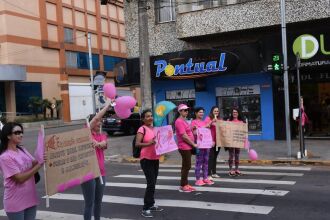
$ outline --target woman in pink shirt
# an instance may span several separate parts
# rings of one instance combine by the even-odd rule
[[[239,170],[239,159],[240,149],[238,148],[228,148],[229,153],[229,157],[228,161],[229,165],[229,175],[232,176],[240,175],[242,174]],[[231,121],[237,123],[244,123],[243,119],[242,119],[238,109],[237,108],[233,108],[232,111],[232,113],[228,121]],[[234,171],[233,167],[234,157],[235,159],[235,169]]]
[[[178,111],[180,115],[176,120],[175,123],[175,127],[178,144],[179,151],[181,155],[182,159],[181,178],[181,185],[179,191],[182,192],[190,192],[195,191],[195,188],[188,184],[188,177],[189,171],[191,168],[191,153],[192,147],[197,147],[197,145],[194,141],[194,137],[190,126],[186,120],[188,113],[189,106],[188,108],[188,106],[184,104],[180,104],[178,107]]]
[[[198,153],[196,153],[195,174],[196,180],[195,185],[200,186],[202,186],[206,184],[209,185],[213,185],[214,183],[212,180],[208,179],[208,170],[209,150],[211,149],[206,149],[200,148],[202,149],[198,149]],[[191,122],[191,127],[192,127],[195,138],[196,141],[197,139],[197,128],[201,128],[210,127],[210,124],[207,124],[204,120],[203,122],[204,112],[204,108],[200,107],[196,107],[194,110],[195,115],[195,119]],[[202,170],[202,174],[201,176],[201,172]]]
[[[222,120],[219,117],[219,109],[217,106],[213,106],[210,111],[209,116],[206,117],[205,121],[210,127],[213,141],[215,144],[215,146],[210,149],[209,157],[208,170],[208,177],[211,181],[214,178],[219,178],[220,176],[216,173],[217,158],[220,151],[220,147],[216,147],[216,123],[218,120]]]
[[[4,195],[3,200],[4,208],[9,220],[34,220],[36,217],[36,209],[38,202],[34,176],[43,165],[38,163],[26,149],[20,145],[22,141],[23,133],[23,128],[21,124],[13,122],[9,122],[4,125],[1,132],[0,157],[0,167],[3,174],[4,184]]]
[[[140,157],[140,164],[143,171],[145,175],[147,183],[147,187],[145,192],[143,209],[141,213],[142,217],[152,218],[153,216],[152,211],[162,211],[163,209],[155,205],[154,195],[155,191],[155,187],[157,180],[158,173],[159,167],[159,160],[160,156],[156,155],[155,146],[155,135],[153,127],[153,116],[151,110],[146,110],[141,114],[141,118],[144,124],[138,129],[136,139],[135,146],[141,148]]]
[[[100,130],[102,123],[102,118],[110,106],[111,102],[107,102],[106,106],[100,111],[95,115],[89,115],[89,121],[90,127],[93,139],[93,146],[95,150],[103,182],[103,184],[101,184],[100,178],[96,178],[88,181],[81,184],[83,194],[85,203],[84,214],[84,220],[91,220],[93,214],[95,220],[100,220],[101,210],[101,205],[104,192],[105,184],[105,177],[104,154],[104,150],[107,149],[107,135]]]

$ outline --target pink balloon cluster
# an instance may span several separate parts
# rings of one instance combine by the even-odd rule
[[[115,100],[115,104],[114,109],[118,117],[124,119],[130,117],[131,113],[131,109],[136,105],[136,101],[133,97],[129,96],[124,96],[116,98],[116,90],[115,86],[111,83],[105,83],[103,87],[103,90],[106,97],[111,99],[113,100],[114,98]]]

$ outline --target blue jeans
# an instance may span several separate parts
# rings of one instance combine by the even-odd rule
[[[103,186],[101,183],[100,179],[98,178],[93,179],[82,184],[81,185],[84,199],[85,203],[84,214],[84,220],[91,220],[92,215],[92,211],[93,212],[95,220],[100,220],[101,206],[105,185],[105,178],[104,176],[102,177],[103,181]]]
[[[36,218],[36,214],[37,208],[36,206],[32,206],[32,207],[26,209],[19,212],[8,212],[6,213],[8,217],[9,220],[35,220]]]

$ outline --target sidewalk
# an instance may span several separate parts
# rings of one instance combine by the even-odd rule
[[[255,149],[258,154],[258,160],[254,161],[250,161],[247,151],[244,149],[241,150],[240,159],[241,164],[279,164],[283,163],[295,165],[323,165],[330,166],[330,139],[306,139],[305,143],[308,154],[307,158],[297,159],[297,153],[299,150],[299,140],[292,140],[291,157],[288,157],[288,151],[285,140],[265,141],[251,141],[251,149]],[[132,157],[132,148],[131,144],[134,136],[120,136],[116,135],[110,137],[108,140],[109,147],[106,153],[106,159],[111,161],[120,162],[128,162],[132,163],[140,161]],[[83,120],[77,120],[69,123],[52,121],[54,123],[48,123],[44,126],[48,128],[65,127],[79,125],[83,125],[85,121]],[[164,161],[160,161],[169,164],[181,164],[181,157],[177,150],[166,155]],[[218,162],[227,162],[229,153],[221,149],[218,158]],[[38,130],[41,123],[29,123],[28,125],[24,125],[27,130]]]
[[[280,164],[303,165],[321,165],[330,166],[330,140],[306,140],[306,147],[308,154],[308,156],[302,159],[297,159],[296,157],[299,150],[299,140],[292,140],[292,152],[291,157],[288,157],[288,150],[286,145],[286,141],[251,141],[251,149],[255,149],[258,154],[258,160],[254,161],[251,161],[246,150],[244,149],[241,150],[240,159],[240,164]],[[166,154],[164,163],[169,164],[181,164],[181,155],[176,151]],[[221,148],[218,158],[218,162],[226,163],[228,159],[228,152]],[[128,162],[138,162],[138,159],[132,158],[129,154],[132,152],[128,151],[127,155],[123,157],[123,161]],[[121,148],[121,153],[123,153],[123,149]],[[129,150],[132,148],[129,146]]]

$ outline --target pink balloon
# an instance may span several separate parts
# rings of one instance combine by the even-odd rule
[[[116,90],[115,86],[111,83],[105,83],[103,87],[103,89],[105,96],[111,99],[114,99],[116,96]]]
[[[118,107],[118,105],[116,105],[115,107],[114,105],[114,109],[115,111],[117,116],[122,119],[126,119],[126,118],[130,117],[131,113],[131,110],[129,109],[125,109]]]
[[[252,149],[250,149],[249,152],[249,156],[251,160],[257,160],[258,159],[258,155],[256,151]]]
[[[129,109],[133,108],[136,104],[136,100],[133,97],[129,96],[123,96],[116,99],[116,106],[119,106],[119,108],[124,108]]]

